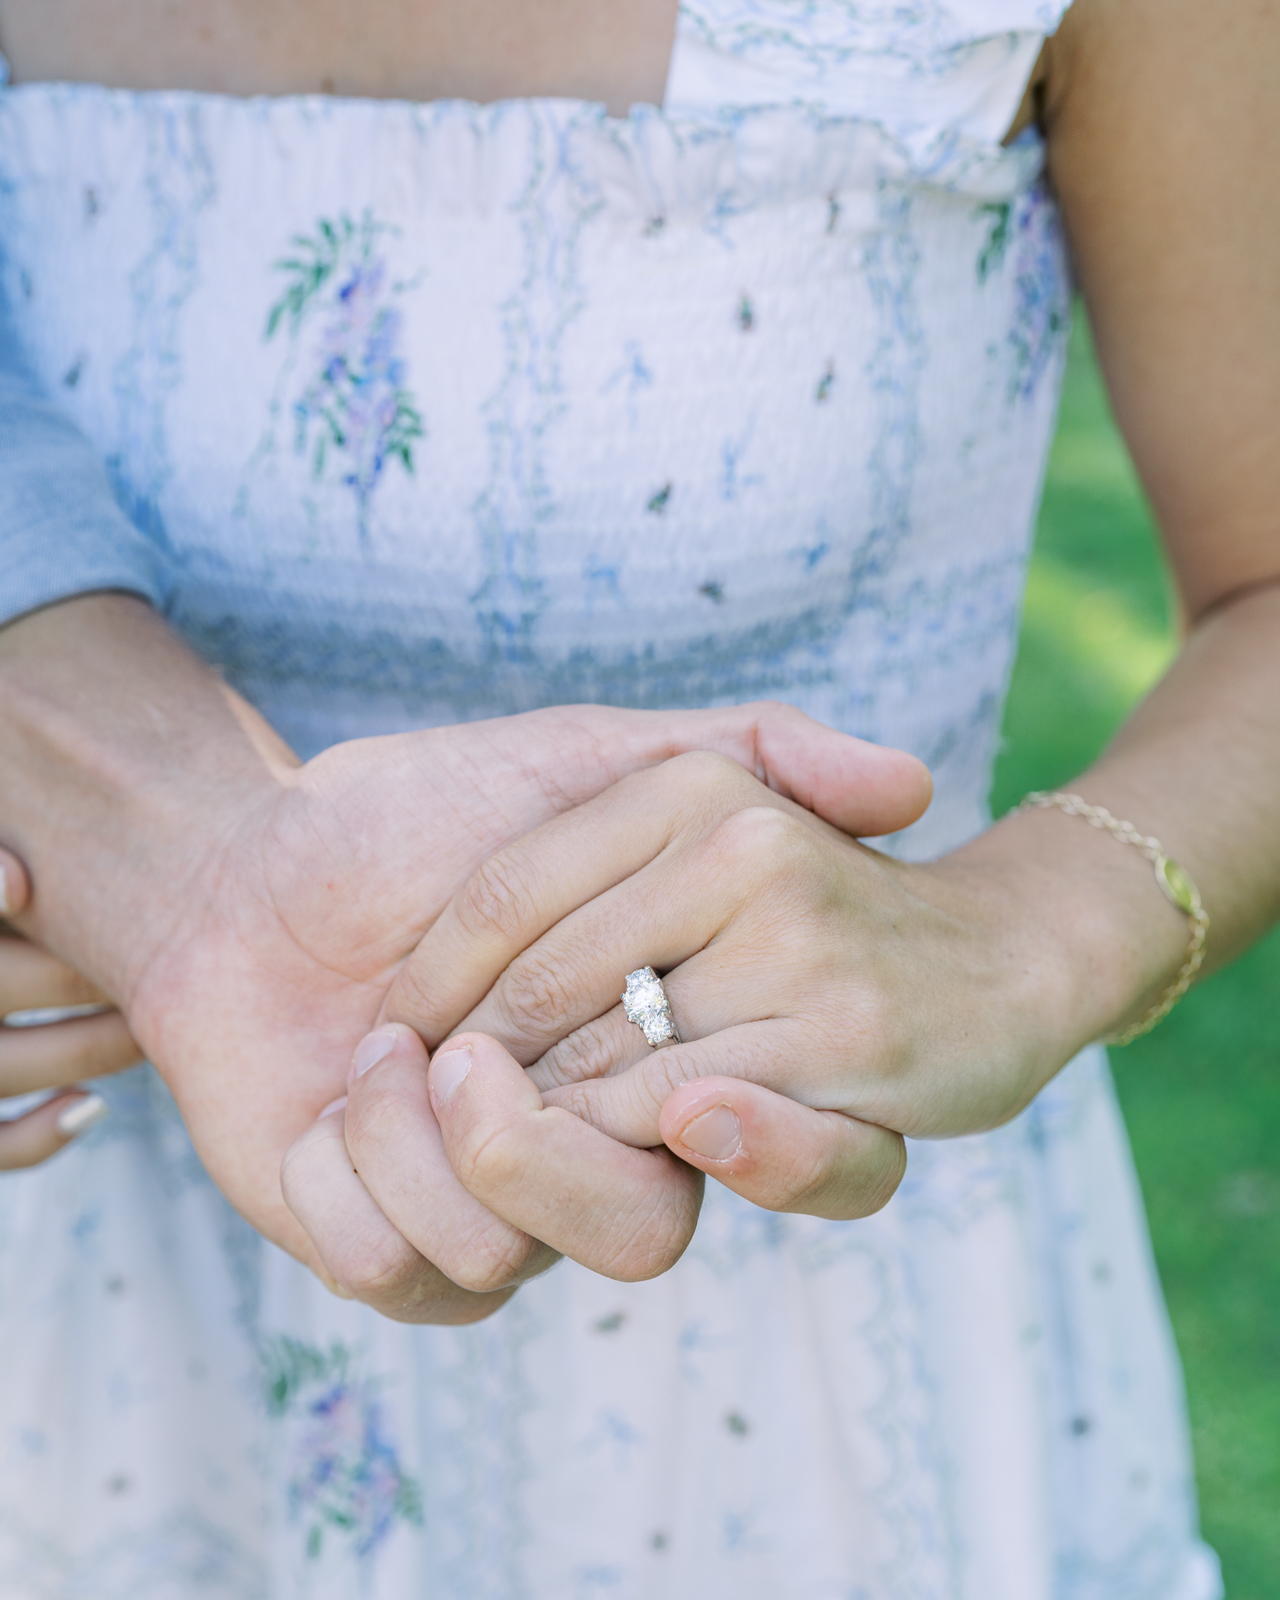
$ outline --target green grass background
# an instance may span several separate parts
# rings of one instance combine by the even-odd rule
[[[1280,1600],[1280,931],[1232,967],[1197,986],[1158,1030],[1111,1056],[1146,1199],[1155,1249],[1186,1372],[1205,1534],[1222,1556],[1228,1600]],[[1158,676],[1174,648],[1165,571],[1144,497],[1110,415],[1082,314],[1077,314],[1058,435],[1053,447],[993,798],[998,815],[1031,789],[1064,785],[1092,759],[1129,708]]]

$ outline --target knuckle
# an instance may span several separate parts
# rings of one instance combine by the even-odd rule
[[[465,1188],[484,1203],[500,1195],[519,1175],[519,1161],[513,1158],[511,1131],[506,1123],[473,1128],[450,1152],[450,1159],[456,1175]]]
[[[513,851],[503,851],[489,857],[471,874],[457,901],[457,916],[463,931],[471,938],[498,942],[505,946],[520,942],[537,917],[538,901],[529,873]]]
[[[532,1256],[540,1246],[526,1235],[504,1225],[499,1229],[489,1229],[487,1236],[471,1241],[469,1247],[440,1261],[441,1268],[456,1285],[470,1293],[491,1294],[513,1287],[527,1274]]]
[[[634,1070],[609,1079],[609,1093],[601,1097],[598,1080],[569,1085],[555,1092],[555,1104],[599,1131],[628,1143],[636,1142],[642,1131],[654,1130],[655,1136],[661,1107],[670,1091],[670,1084],[661,1077],[652,1083],[644,1072]]]
[[[517,1036],[524,1038],[555,1037],[572,1024],[574,1004],[581,992],[570,963],[561,955],[554,958],[543,957],[536,950],[527,952],[510,967],[494,993],[494,999],[505,1022]]]
[[[610,1264],[602,1268],[603,1274],[618,1281],[641,1282],[662,1275],[678,1262],[692,1237],[699,1209],[698,1190],[691,1189],[674,1197],[668,1189],[642,1203],[637,1203],[617,1219],[610,1244],[616,1243]]]
[[[601,1128],[601,1122],[597,1098],[591,1091],[587,1082],[572,1083],[557,1091],[555,1095],[555,1105],[571,1114],[590,1126]]]
[[[896,1064],[899,1031],[901,1024],[901,1007],[892,1003],[888,994],[879,985],[865,984],[856,995],[850,997],[846,1008],[844,1025],[848,1035],[857,1042],[857,1055],[865,1074],[880,1076],[884,1070]]]
[[[616,1043],[596,1027],[588,1026],[579,1029],[562,1039],[535,1064],[554,1086],[561,1087],[606,1076],[610,1073],[617,1059]]]
[[[751,805],[738,810],[720,822],[710,837],[709,844],[716,857],[738,869],[751,868],[775,871],[809,860],[813,850],[812,835],[803,820],[776,806],[768,805]]]
[[[404,1129],[413,1126],[425,1102],[425,1086],[407,1084],[389,1073],[371,1075],[372,1081],[358,1080],[351,1087],[344,1119],[345,1142],[353,1158],[375,1157],[383,1146],[390,1147],[397,1143]]]
[[[400,1304],[414,1296],[423,1266],[423,1260],[408,1242],[389,1230],[374,1241],[363,1241],[358,1261],[338,1263],[333,1277],[355,1298],[371,1305]]]
[[[722,787],[727,784],[739,785],[744,777],[744,768],[731,757],[718,752],[696,750],[683,753],[672,758],[657,770],[668,780],[674,780],[682,786],[711,789]]]

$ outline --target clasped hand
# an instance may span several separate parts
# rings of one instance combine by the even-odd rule
[[[903,1134],[940,1137],[993,1126],[1019,1111],[1059,1064],[1050,1036],[1036,1033],[1031,983],[1025,1017],[1018,1020],[1018,931],[962,859],[908,867],[871,850],[722,757],[692,753],[632,775],[485,858],[431,926],[391,987],[377,1030],[359,1047],[346,1102],[291,1152],[286,1192],[314,1238],[342,1239],[328,1266],[340,1280],[361,1282],[362,1260],[410,1281],[426,1259],[475,1292],[501,1292],[564,1253],[614,1277],[640,1278],[669,1267],[688,1241],[698,1212],[700,1169],[767,1209],[851,1219],[879,1208],[904,1172]],[[646,962],[663,971],[682,1042],[654,1052],[618,1004],[622,975]]]
[[[930,866],[904,866],[854,840],[907,826],[926,806],[930,783],[919,762],[827,731],[786,707],[666,716],[577,708],[336,747],[302,768],[282,766],[212,833],[113,999],[172,1089],[211,1176],[254,1226],[314,1267],[332,1286],[404,1321],[458,1322],[484,1316],[561,1253],[619,1279],[650,1277],[678,1260],[696,1224],[704,1172],[761,1206],[842,1219],[868,1214],[890,1197],[904,1170],[903,1135],[942,1136],[994,1125],[1019,1110],[1061,1062],[1061,1033],[1035,1021],[1043,974],[1010,982],[1028,963],[989,870],[967,867],[963,851]],[[618,1004],[623,975],[646,963],[663,971],[682,1042],[653,1052]]]
[[[356,1052],[348,1101],[330,1108],[290,1149],[283,1165],[284,1195],[332,1281],[391,1315],[414,1320],[451,1320],[483,1315],[508,1291],[564,1253],[604,1273],[623,1278],[648,1277],[674,1263],[692,1235],[701,1195],[701,1173],[654,1138],[620,1139],[542,1098],[533,1080],[495,1037],[472,1034],[439,1053],[429,1075],[422,1034],[436,1044],[470,1007],[470,998],[449,1001],[442,986],[425,1016],[423,984],[434,994],[433,952],[449,941],[475,947],[467,967],[472,985],[500,972],[519,932],[505,888],[518,841],[556,877],[561,869],[538,827],[526,826],[478,851],[434,904],[416,906],[415,948],[392,974],[372,1021],[381,1024]],[[842,839],[836,825],[868,834],[903,826],[920,813],[930,794],[927,773],[911,758],[837,735],[784,708],[747,708],[658,723],[703,751],[630,766],[668,775],[651,793],[713,790],[726,811],[762,798]],[[626,808],[647,805],[646,792],[615,770],[616,787],[600,781],[571,808],[549,807],[557,815],[578,816],[590,834],[593,866],[581,855],[575,886],[590,894],[599,868],[624,876],[640,838],[630,837]],[[902,1168],[899,1139],[842,1119],[854,1144],[876,1145],[855,1209],[871,1209],[890,1193]],[[622,974],[639,959],[628,954],[616,970],[597,974],[612,997],[599,1005],[595,980],[586,989],[592,1016],[615,1000]],[[547,1011],[518,1047],[530,1061],[553,1018]],[[442,1081],[460,1076],[455,1111],[466,1105],[468,1117],[447,1116]],[[519,718],[490,727],[522,734],[528,763],[528,729]],[[434,737],[476,738],[476,730],[455,729]],[[583,841],[576,828],[566,839],[577,854]],[[371,849],[354,882],[379,859]]]

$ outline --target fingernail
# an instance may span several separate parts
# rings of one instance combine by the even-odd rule
[[[693,1153],[707,1160],[726,1161],[740,1152],[742,1133],[740,1120],[728,1105],[719,1105],[693,1119],[680,1134],[680,1142]]]
[[[350,1076],[351,1081],[358,1079],[387,1057],[395,1047],[397,1040],[395,1032],[384,1029],[367,1034],[355,1048]]]
[[[345,1109],[348,1102],[348,1096],[344,1094],[330,1102],[317,1116],[317,1122],[332,1114]]]
[[[0,916],[7,916],[11,913],[13,906],[11,896],[8,872],[4,865],[0,863]]]
[[[57,1116],[56,1123],[57,1130],[68,1138],[76,1137],[102,1121],[108,1113],[109,1108],[104,1098],[96,1094],[88,1094],[67,1107]]]
[[[472,1054],[469,1048],[463,1047],[438,1054],[430,1066],[428,1081],[433,1104],[436,1108],[446,1105],[469,1073],[472,1065]]]

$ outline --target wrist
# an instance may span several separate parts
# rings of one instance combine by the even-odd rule
[[[983,888],[987,920],[998,919],[1010,977],[1010,1003],[1048,1065],[1046,1077],[1086,1045],[1125,1027],[1155,1003],[1185,961],[1188,944],[1188,921],[1160,892],[1150,863],[1136,848],[1055,807],[1009,815],[948,859],[952,872]]]
[[[22,920],[22,930],[69,961],[124,1007],[152,955],[200,898],[198,887],[225,841],[286,782],[292,759],[270,730],[200,662],[144,603],[116,595],[94,595],[26,617],[0,634],[0,811],[6,840],[27,862],[34,884],[33,906]]]

